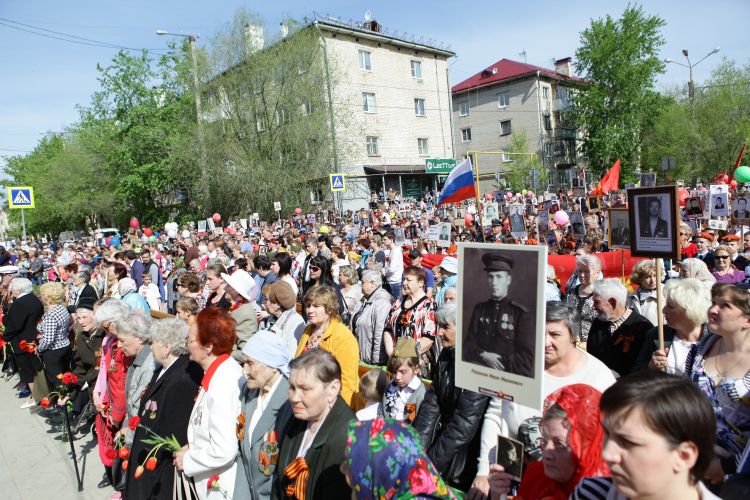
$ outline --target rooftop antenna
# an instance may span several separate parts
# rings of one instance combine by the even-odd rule
[[[527,53],[524,48],[522,51],[516,55],[522,56],[524,60],[524,63],[527,63]]]
[[[367,10],[364,14],[364,19],[367,23],[368,22],[372,20],[372,12],[371,10]]]

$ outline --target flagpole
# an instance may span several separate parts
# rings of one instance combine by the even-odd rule
[[[482,241],[486,243],[486,238],[485,234],[483,220],[484,222],[483,211],[481,208],[480,194],[479,185],[479,171],[478,164],[477,153],[473,153],[474,160],[475,178],[475,190],[477,205],[477,209],[479,217],[480,223],[480,231],[482,235]]]

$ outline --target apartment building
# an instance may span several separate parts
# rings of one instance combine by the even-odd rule
[[[347,153],[339,160],[340,170],[347,175],[347,191],[341,194],[343,209],[365,207],[372,193],[381,189],[399,191],[404,197],[419,198],[429,189],[437,189],[437,175],[425,173],[425,160],[429,158],[454,158],[451,138],[450,92],[447,60],[455,55],[449,47],[438,42],[388,30],[373,19],[358,23],[326,17],[314,19],[313,23],[320,30],[329,59],[338,72],[333,91],[333,105],[349,115],[345,125],[335,124],[337,141]]]
[[[571,58],[556,60],[554,70],[506,59],[502,59],[452,87],[453,117],[456,157],[463,157],[470,152],[502,152],[507,150],[515,133],[523,131],[526,136],[528,152],[536,154],[549,173],[549,187],[555,188],[573,185],[581,160],[578,154],[578,134],[566,112],[570,108],[572,92],[584,82],[571,74]],[[480,188],[482,192],[492,191],[513,160],[513,155],[501,154],[497,155],[480,155]],[[548,188],[537,184],[537,189]]]

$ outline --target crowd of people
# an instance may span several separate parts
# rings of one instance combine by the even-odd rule
[[[584,227],[543,216],[549,234],[539,235],[540,212],[581,211],[583,200],[563,192],[508,200],[484,226],[478,206],[435,207],[432,194],[417,202],[400,200],[397,193],[375,194],[368,210],[343,213],[330,211],[273,222],[242,219],[207,233],[192,225],[149,237],[134,226],[124,236],[64,242],[26,241],[0,247],[4,372],[18,377],[17,394],[23,406],[57,426],[64,417],[95,433],[104,474],[99,487],[114,487],[113,498],[253,498],[444,498],[497,499],[509,494],[524,499],[561,498],[746,498],[750,463],[750,296],[744,284],[749,266],[740,232],[683,226],[679,233],[683,259],[665,262],[664,308],[658,308],[656,261],[642,258],[620,278],[603,276],[608,205],[626,205],[623,193],[612,193],[583,217]],[[561,269],[547,265],[543,387],[544,407],[542,412],[455,386],[459,277],[457,245],[466,241],[549,246],[549,254],[569,255],[576,269],[560,283]],[[499,435],[523,443],[523,473],[520,478],[497,462]],[[509,223],[510,206],[533,198],[521,233]],[[450,245],[440,247],[434,225],[451,222]],[[658,317],[664,319],[664,346],[659,345]]]

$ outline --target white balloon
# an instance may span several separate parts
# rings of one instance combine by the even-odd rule
[[[167,233],[168,237],[171,238],[176,238],[178,233],[177,232],[176,230],[169,230]]]

